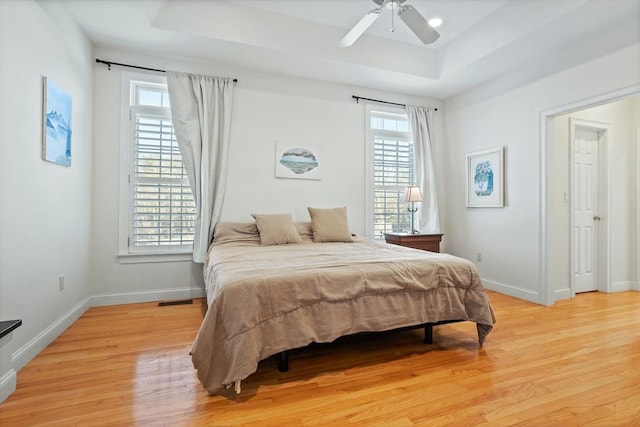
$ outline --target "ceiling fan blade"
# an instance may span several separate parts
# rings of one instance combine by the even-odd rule
[[[411,5],[400,6],[398,11],[398,15],[414,34],[425,44],[429,44],[435,42],[441,35],[432,27],[428,23],[422,15]]]
[[[378,8],[371,11],[360,20],[343,38],[338,44],[342,47],[348,47],[352,45],[373,23],[380,16],[381,12],[381,8]]]

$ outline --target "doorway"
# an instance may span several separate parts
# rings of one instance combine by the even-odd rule
[[[570,121],[570,187],[570,239],[571,281],[570,286],[572,298],[576,293],[596,291],[602,286],[606,289],[606,275],[607,265],[603,261],[607,256],[607,245],[602,245],[606,240],[606,227],[603,222],[609,219],[606,193],[607,185],[607,173],[600,173],[607,170],[607,142],[610,125],[589,120],[576,119],[572,117]],[[600,272],[604,273],[601,277]]]
[[[572,298],[578,292],[593,289],[604,292],[614,292],[634,289],[639,291],[640,273],[640,199],[640,88],[638,85],[541,112],[542,189],[541,210],[541,275],[545,283],[540,300],[543,304],[552,305],[555,301]],[[581,170],[574,165],[574,137],[597,140],[596,178],[590,181],[598,191],[590,200],[595,209],[584,209],[584,224],[580,225],[574,212],[574,205],[579,205],[576,173]],[[587,284],[575,279],[575,272],[584,274]],[[589,238],[583,252],[577,249]],[[589,226],[592,234],[586,233]]]

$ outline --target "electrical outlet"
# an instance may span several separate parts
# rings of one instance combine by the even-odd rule
[[[64,275],[60,275],[59,278],[59,291],[63,291],[64,289],[65,284],[64,283]]]
[[[481,262],[482,260],[482,254],[481,252],[477,252],[476,257],[477,262]]]

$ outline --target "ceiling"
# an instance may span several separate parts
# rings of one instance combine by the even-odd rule
[[[426,18],[440,17],[444,22],[438,29],[441,39],[430,45],[423,45],[396,16],[392,22],[392,12],[385,9],[381,16],[354,45],[348,48],[339,47],[338,42],[366,13],[378,6],[371,0],[61,0],[92,42],[96,45],[158,54],[199,61],[212,61],[254,70],[369,87],[378,89],[445,99],[486,81],[523,69],[532,77],[558,71],[640,41],[640,0],[406,0]]]

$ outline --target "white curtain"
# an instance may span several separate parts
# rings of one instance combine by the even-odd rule
[[[434,166],[432,145],[433,127],[433,110],[425,107],[407,105],[407,110],[414,141],[416,169],[416,184],[420,187],[423,194],[424,201],[419,211],[419,231],[422,233],[440,233],[440,228],[438,202]]]
[[[197,216],[193,249],[193,261],[200,263],[204,262],[215,224],[219,220],[226,186],[227,164],[230,137],[232,102],[234,85],[231,79],[177,72],[167,71],[167,78],[173,124],[177,139],[196,204]]]

